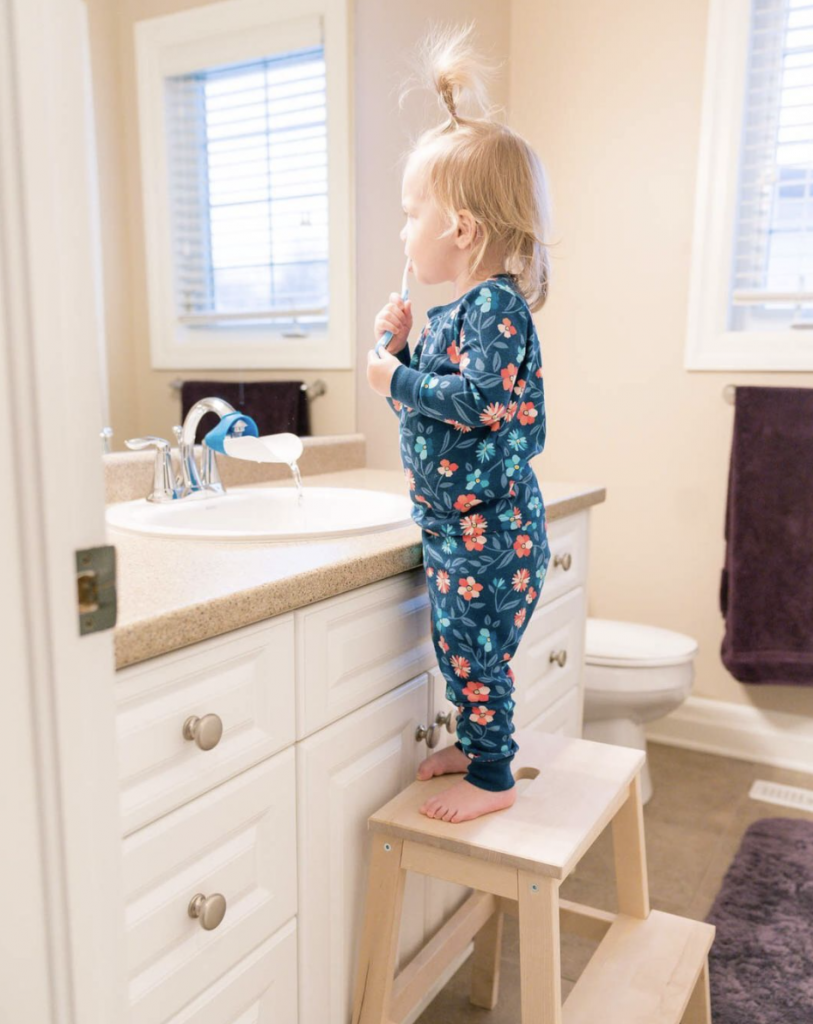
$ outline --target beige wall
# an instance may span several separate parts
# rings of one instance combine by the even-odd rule
[[[551,298],[537,317],[545,368],[548,427],[543,479],[578,479],[607,485],[607,500],[592,515],[589,615],[655,624],[693,635],[700,645],[695,690],[697,695],[813,716],[813,688],[742,685],[727,673],[718,656],[724,628],[717,600],[724,553],[723,524],[734,409],[721,398],[725,383],[811,387],[810,373],[688,372],[683,365],[706,34],[707,0],[619,0],[611,5],[594,0],[513,0],[511,54],[510,80],[511,124],[535,146],[550,172],[559,245]]]

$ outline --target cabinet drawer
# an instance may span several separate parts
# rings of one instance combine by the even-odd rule
[[[581,738],[581,722],[580,691],[575,689],[566,693],[549,708],[544,711],[535,719],[527,724],[524,728],[549,733],[553,733],[575,738]]]
[[[420,569],[398,575],[295,611],[297,667],[297,739],[302,739],[414,677],[436,663],[431,639],[429,599],[424,571]]]
[[[514,698],[516,705],[514,720],[518,728],[528,723],[562,696],[566,691],[580,687],[582,680],[586,615],[586,592],[584,586],[569,591],[550,604],[537,606],[522,638],[511,665],[515,678]]]
[[[548,523],[547,530],[551,556],[540,598],[540,604],[549,604],[566,592],[578,586],[586,584],[589,535],[589,510],[584,510]]]
[[[264,941],[297,912],[296,816],[295,805],[295,754],[292,746],[131,835],[123,841],[123,868],[126,915],[126,951],[132,1024],[163,1024]],[[226,913],[218,927],[208,931],[187,913],[190,902],[198,893],[207,896],[218,893],[226,898]]]
[[[167,1020],[166,1024],[297,1024],[297,943],[296,918],[293,918],[181,1011]]]
[[[116,675],[117,724],[122,823],[125,835],[295,742],[294,657],[294,621],[292,612],[279,617],[124,670]],[[212,713],[222,720],[223,733],[215,748],[204,750],[183,735],[184,722],[193,715],[202,718]]]

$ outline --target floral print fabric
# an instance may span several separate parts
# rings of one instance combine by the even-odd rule
[[[412,518],[422,528],[424,561],[432,614],[432,636],[438,663],[447,681],[447,698],[458,706],[457,745],[472,761],[465,779],[483,789],[502,790],[515,785],[509,764],[517,750],[512,719],[514,679],[509,664],[539,599],[550,557],[543,499],[529,459],[544,450],[546,427],[541,352],[530,309],[508,275],[498,275],[451,303],[432,308],[411,358],[407,346],[401,351],[387,402],[400,419],[400,454],[413,503]]]
[[[521,532],[497,531],[490,537],[488,547],[478,548],[469,536],[441,535],[423,530],[423,557],[431,608],[431,633],[438,664],[447,684],[446,698],[457,705],[457,747],[466,753],[471,762],[465,781],[492,791],[508,789],[515,784],[509,765],[519,747],[513,738],[514,676],[509,664],[539,600],[551,554],[544,525],[532,521]]]
[[[546,421],[540,345],[528,304],[506,275],[500,275],[490,283],[474,287],[457,302],[432,308],[411,359],[407,346],[397,354],[402,363],[394,372],[388,404],[401,418],[401,458],[413,502],[412,519],[420,526],[435,529],[446,526],[456,533],[464,528],[463,518],[487,531],[518,529],[529,516],[540,522],[544,516],[544,502],[529,460],[545,448]]]

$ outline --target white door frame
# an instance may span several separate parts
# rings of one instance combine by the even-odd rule
[[[112,631],[79,636],[74,551],[105,544],[100,428],[97,316],[88,113],[86,12],[80,0],[0,0],[0,437],[5,438],[0,466],[0,525],[3,597],[0,630],[3,669],[0,690],[0,879],[4,912],[0,936],[0,1019],[45,1024],[123,1024],[128,1021],[113,692],[114,666]]]

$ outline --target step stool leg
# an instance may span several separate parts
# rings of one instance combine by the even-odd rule
[[[630,785],[628,798],[612,819],[612,825],[616,879],[619,912],[634,917],[647,919],[650,909],[645,845],[640,773],[637,773]]]
[[[389,1011],[399,943],[402,905],[406,872],[400,865],[404,841],[380,832],[370,834],[370,851],[366,900],[354,990],[352,1024],[389,1024]]]
[[[706,959],[683,1016],[681,1024],[712,1024],[709,978],[708,958]]]
[[[504,915],[502,910],[496,910],[475,936],[470,999],[471,1005],[493,1010],[498,1000]]]
[[[527,871],[517,870],[520,959],[521,1009],[521,1024],[561,1024],[561,984],[558,880]]]

